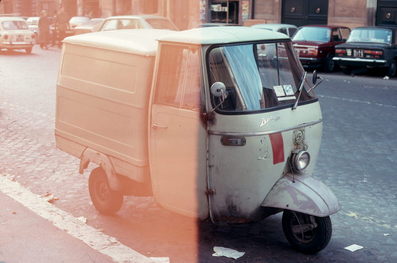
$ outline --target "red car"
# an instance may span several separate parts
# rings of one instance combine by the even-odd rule
[[[335,64],[333,60],[335,53],[335,46],[345,42],[350,34],[350,30],[348,27],[338,26],[312,25],[314,26],[301,26],[292,39],[295,47],[299,55],[299,59],[304,67],[322,68],[328,72],[332,72],[335,68]]]

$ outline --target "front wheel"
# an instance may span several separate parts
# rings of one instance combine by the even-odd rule
[[[285,210],[283,214],[282,223],[284,233],[291,246],[301,252],[309,254],[313,254],[321,250],[326,247],[330,240],[332,233],[332,225],[329,216],[325,217],[318,217],[305,214],[293,211]]]
[[[91,199],[96,209],[101,213],[106,215],[110,215],[115,213],[121,208],[123,201],[123,194],[119,191],[115,191],[110,188],[108,182],[107,177],[105,173],[102,168],[95,168],[91,173],[89,177],[89,191]]]

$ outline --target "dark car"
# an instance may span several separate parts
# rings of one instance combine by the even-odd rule
[[[350,34],[350,30],[348,27],[338,26],[331,26],[317,25],[315,26],[304,26],[299,28],[292,39],[296,50],[298,51],[299,58],[303,66],[306,67],[322,68],[326,71],[330,72],[334,70],[335,66],[333,58],[335,54],[335,46],[345,42]]]
[[[336,47],[336,55],[333,60],[338,64],[345,73],[350,73],[353,68],[366,68],[371,69],[378,68],[382,68],[386,70],[388,76],[392,77],[396,75],[397,42],[396,35],[396,29],[381,27],[360,27],[352,30],[347,42]]]

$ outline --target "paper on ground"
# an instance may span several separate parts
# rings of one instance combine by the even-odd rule
[[[214,246],[216,247],[213,248],[215,253],[214,252],[213,256],[218,257],[222,256],[230,258],[237,259],[241,257],[246,253],[244,252],[240,252],[236,250],[228,248]]]
[[[354,244],[346,247],[345,248],[345,249],[350,251],[353,252],[354,252],[363,248],[363,246],[358,245]]]

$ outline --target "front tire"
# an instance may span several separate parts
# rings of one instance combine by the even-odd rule
[[[325,217],[318,217],[305,214],[293,211],[285,210],[283,214],[282,223],[284,233],[288,241],[292,247],[301,252],[308,254],[312,254],[316,253],[326,247],[330,240],[332,233],[332,225],[329,216]]]
[[[95,168],[91,173],[89,177],[89,191],[91,199],[96,209],[101,213],[105,215],[111,215],[117,212],[121,208],[123,201],[123,194],[119,191],[115,191],[110,188],[108,182],[107,177],[105,173],[102,168]]]

